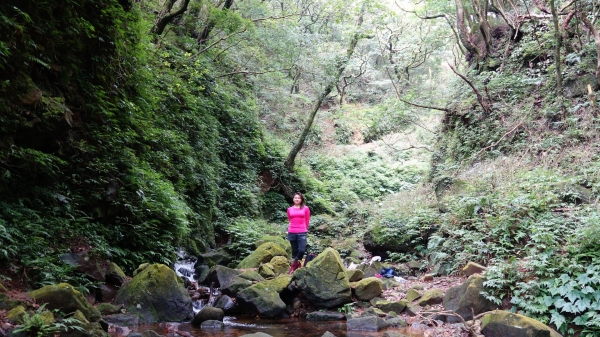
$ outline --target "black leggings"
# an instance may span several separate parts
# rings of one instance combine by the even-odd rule
[[[288,239],[290,242],[292,249],[292,258],[296,261],[301,261],[304,256],[306,248],[306,239],[307,233],[288,233]]]

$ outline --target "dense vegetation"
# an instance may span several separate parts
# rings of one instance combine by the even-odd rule
[[[140,262],[172,262],[179,247],[197,255],[228,241],[237,261],[253,248],[254,241],[267,232],[282,234],[285,226],[285,210],[293,190],[306,192],[313,216],[309,250],[316,252],[334,245],[345,257],[362,246],[395,262],[421,261],[431,273],[454,273],[470,260],[487,265],[488,298],[503,306],[549,323],[565,334],[597,335],[600,331],[600,220],[597,203],[600,190],[597,93],[599,70],[598,4],[589,0],[536,2],[470,1],[401,3],[389,7],[374,1],[138,1],[114,0],[61,2],[5,1],[0,4],[0,249],[1,281],[25,280],[32,286],[66,280],[83,286],[88,282],[60,261],[61,253],[84,250],[112,260],[131,272]],[[291,172],[284,167],[287,153],[304,131],[308,132]]]

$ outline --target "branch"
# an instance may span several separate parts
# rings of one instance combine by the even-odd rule
[[[190,57],[192,59],[203,53],[217,44],[224,40],[226,40],[230,37],[235,35],[240,34],[246,31],[246,28],[243,29],[243,30],[235,32],[232,33],[223,37],[222,37],[203,49],[198,52]]]
[[[288,14],[290,15],[286,15],[277,17],[272,16],[263,18],[253,19],[250,21],[255,22],[270,20],[274,20],[287,18],[299,15],[297,14]]]
[[[412,149],[424,149],[430,152],[432,152],[432,150],[425,146],[415,146],[411,144],[410,145],[410,146],[404,149],[400,149],[396,148],[390,144],[389,144],[385,141],[383,137],[382,136],[381,140],[383,143],[392,149],[396,151],[406,151]]]
[[[454,67],[448,63],[447,62],[448,65],[456,75],[457,75],[462,79],[472,88],[476,95],[479,103],[483,109],[485,114],[487,115],[487,114],[491,113],[491,109],[488,103],[489,102],[484,101],[483,97],[477,88],[463,75],[457,72]]]
[[[182,14],[186,11],[189,4],[190,0],[184,0],[184,1],[181,6],[177,11],[167,15],[160,19],[155,26],[153,30],[153,33],[160,35],[162,34],[166,26],[171,22],[178,16]]]

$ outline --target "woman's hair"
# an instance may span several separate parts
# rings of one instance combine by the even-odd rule
[[[305,199],[302,193],[300,192],[295,192],[293,196],[297,196],[296,195],[300,196],[301,200],[301,205],[300,203],[301,207],[302,207],[306,206]]]

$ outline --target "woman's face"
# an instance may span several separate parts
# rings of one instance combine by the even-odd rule
[[[302,200],[302,198],[298,195],[294,195],[293,199],[294,205],[298,206],[299,205],[301,204]]]

